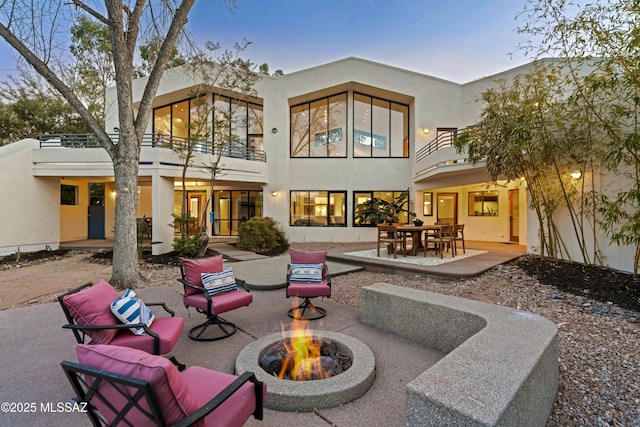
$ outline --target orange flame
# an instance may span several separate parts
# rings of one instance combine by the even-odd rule
[[[288,373],[291,380],[302,381],[327,378],[331,375],[322,368],[320,356],[321,356],[322,339],[314,339],[312,332],[309,328],[306,321],[294,319],[292,323],[291,333],[291,337],[288,341],[285,337],[283,341],[287,356],[283,362],[282,367],[278,375],[279,378],[286,378]],[[285,336],[284,325],[282,325],[283,338]]]

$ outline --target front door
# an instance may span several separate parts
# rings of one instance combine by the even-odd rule
[[[519,190],[510,190],[509,195],[510,217],[510,241],[512,242],[519,243]]]
[[[457,193],[437,193],[437,222],[439,223],[458,224],[457,213]]]
[[[87,235],[88,239],[105,239],[105,218],[104,197],[105,187],[104,183],[89,183],[89,196],[90,194],[88,212],[88,231]]]

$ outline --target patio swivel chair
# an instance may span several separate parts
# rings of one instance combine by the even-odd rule
[[[286,298],[293,297],[302,298],[303,302],[296,307],[291,308],[288,313],[289,317],[301,320],[316,320],[326,316],[326,310],[321,307],[316,306],[311,302],[311,298],[320,297],[330,297],[331,293],[331,278],[326,263],[327,251],[304,251],[293,249],[290,249],[291,264],[289,264],[286,279]]]
[[[205,322],[192,328],[188,334],[189,338],[198,341],[213,341],[226,338],[236,333],[237,325],[224,319],[218,315],[252,304],[252,296],[244,280],[234,279],[232,268],[224,269],[222,255],[214,257],[195,259],[181,259],[181,278],[177,279],[184,285],[183,302],[186,308],[193,307],[208,318]],[[212,332],[204,333],[212,325],[218,327]]]
[[[143,321],[139,313],[141,308],[140,301],[136,298],[122,298],[110,284],[101,279],[94,284],[88,283],[59,296],[58,300],[69,323],[63,326],[64,329],[71,329],[78,343],[103,344],[134,348],[155,355],[161,355],[170,353],[177,342],[184,328],[184,319],[180,317],[174,317],[174,312],[167,307],[165,303],[147,303],[143,305],[151,307],[157,306],[162,307],[169,317],[160,317],[162,311],[153,309],[153,322]],[[118,319],[112,309],[112,302],[121,301],[132,306],[134,310],[129,312],[128,318]],[[171,356],[170,360],[180,368],[185,368]]]
[[[180,372],[166,359],[134,349],[105,345],[90,346],[78,344],[76,350],[79,363],[63,361],[61,365],[76,395],[73,403],[85,412],[94,426],[193,426],[241,426],[252,416],[260,421],[263,417],[263,402],[266,397],[266,387],[250,371],[238,376],[194,366]]]

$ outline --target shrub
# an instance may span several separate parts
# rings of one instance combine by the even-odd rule
[[[254,217],[239,226],[237,244],[238,248],[262,254],[273,255],[280,254],[287,250],[289,245],[284,232],[277,221],[269,217]]]

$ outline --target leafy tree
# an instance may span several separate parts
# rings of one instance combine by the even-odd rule
[[[79,15],[77,21],[70,29],[72,40],[70,50],[76,61],[73,69],[75,80],[74,85],[77,92],[86,106],[89,113],[93,115],[104,128],[106,104],[106,89],[114,83],[115,73],[109,28],[85,15]]]
[[[369,200],[356,206],[355,222],[361,224],[391,224],[400,222],[399,216],[402,212],[406,212],[410,216],[415,217],[416,213],[408,211],[409,193],[409,188],[395,198],[389,201],[387,200],[373,197]]]
[[[102,8],[97,3],[78,0],[41,2],[36,5],[18,0],[11,0],[0,3],[0,34],[24,59],[40,75],[62,94],[85,121],[112,159],[117,196],[115,209],[116,221],[115,226],[112,283],[117,286],[135,287],[144,282],[138,268],[138,257],[136,247],[136,234],[137,182],[141,142],[152,114],[152,101],[175,46],[183,34],[183,29],[195,0],[140,0],[134,3],[112,0],[105,0]],[[99,119],[87,108],[78,94],[59,76],[61,53],[59,48],[69,36],[65,27],[75,10],[108,29],[115,72],[115,82],[120,133],[117,140],[113,140],[102,127]],[[164,38],[145,87],[140,102],[134,108],[132,90],[135,54],[141,32],[147,29]]]
[[[520,17],[525,21],[518,31],[533,41],[520,47],[537,57],[551,55],[563,58],[567,79],[562,83],[573,88],[573,100],[585,109],[591,120],[599,126],[602,134],[600,158],[609,171],[618,175],[624,183],[619,188],[592,198],[598,205],[602,226],[613,243],[633,246],[635,250],[634,257],[634,273],[638,272],[640,261],[640,143],[639,129],[640,123],[640,31],[640,3],[636,0],[597,0],[581,6],[567,0],[528,0]]]
[[[597,257],[597,250],[591,256],[586,247],[585,230],[591,224],[591,231],[595,232],[595,220],[584,222],[584,207],[577,196],[576,181],[570,177],[570,172],[577,168],[584,171],[594,169],[594,125],[571,100],[565,86],[561,85],[562,68],[537,63],[530,73],[518,75],[510,82],[501,81],[481,95],[479,100],[486,105],[477,125],[460,133],[454,144],[458,152],[467,151],[472,164],[485,161],[491,177],[495,182],[500,179],[519,180],[522,176],[526,179],[533,209],[536,213],[540,232],[541,255],[556,258],[571,258],[564,241],[567,230],[559,231],[553,215],[562,207],[567,209],[572,220],[573,230],[585,263],[590,263],[592,256]]]
[[[52,90],[38,78],[21,70],[19,78],[9,77],[7,81],[0,83],[0,140],[2,144],[7,144],[27,137],[34,138],[43,133],[86,133],[88,128],[80,116],[60,94]]]
[[[149,39],[140,46],[139,51],[141,62],[141,64],[135,68],[135,77],[141,77],[146,76],[150,74],[156,61],[164,39],[158,35],[152,35]],[[167,68],[174,68],[186,64],[187,59],[184,54],[180,53],[177,45],[171,52],[169,62],[168,60]]]

